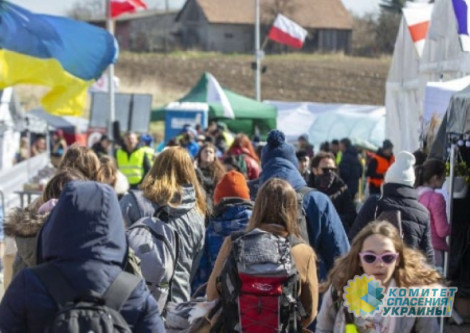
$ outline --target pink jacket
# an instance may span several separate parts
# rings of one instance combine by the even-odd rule
[[[430,188],[425,188],[421,193],[419,197],[419,202],[423,205],[428,209],[430,213],[431,231],[431,236],[433,248],[437,250],[442,250],[449,251],[449,247],[446,241],[446,236],[450,235],[451,229],[447,219],[446,210],[446,204],[443,195],[434,191]]]

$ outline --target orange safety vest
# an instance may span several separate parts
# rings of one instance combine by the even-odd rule
[[[396,158],[392,155],[391,159],[389,160],[383,157],[373,153],[372,158],[377,160],[377,166],[376,173],[378,174],[385,175],[385,174],[390,166],[394,163],[395,159]],[[376,187],[380,187],[384,182],[384,178],[377,178],[369,177],[368,182]]]

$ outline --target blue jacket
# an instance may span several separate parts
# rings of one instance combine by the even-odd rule
[[[102,295],[121,271],[127,255],[127,242],[123,223],[116,195],[111,187],[93,182],[77,182],[68,183],[61,195],[58,203],[49,216],[40,233],[38,241],[38,263],[47,262],[55,265],[76,291],[94,290]],[[36,275],[29,269],[24,269],[17,276],[8,288],[0,305],[0,332],[43,332],[58,311],[56,304]],[[133,332],[164,332],[163,322],[159,316],[156,302],[142,281],[133,292],[121,309],[121,313]]]
[[[306,214],[310,244],[314,249],[320,258],[324,266],[319,275],[319,279],[324,279],[327,273],[333,266],[335,258],[339,257],[349,251],[349,242],[340,218],[329,198],[324,194],[318,191],[312,191],[304,195],[303,204]],[[274,177],[286,180],[295,190],[299,190],[307,184],[295,166],[288,160],[277,156],[266,161],[262,166],[263,170],[260,176],[260,185]]]
[[[192,290],[194,293],[199,286],[207,282],[211,273],[220,249],[225,238],[235,232],[245,230],[251,217],[253,208],[253,203],[249,201],[238,198],[224,198],[214,208],[214,212],[206,230],[204,248],[200,263],[192,283]]]

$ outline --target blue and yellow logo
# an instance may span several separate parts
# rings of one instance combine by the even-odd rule
[[[382,305],[382,300],[384,297],[383,288],[380,283],[380,282],[365,274],[356,277],[352,280],[349,281],[347,286],[344,287],[344,292],[343,296],[344,300],[344,305],[348,311],[356,316],[367,317],[372,316],[380,310]]]

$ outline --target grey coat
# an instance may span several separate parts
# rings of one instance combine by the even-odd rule
[[[199,258],[204,245],[204,237],[205,233],[204,216],[196,207],[196,196],[194,188],[190,183],[182,187],[182,199],[180,204],[169,208],[169,213],[168,224],[174,228],[179,237],[179,252],[173,281],[171,289],[171,297],[170,301],[177,303],[188,301],[190,300],[190,289],[192,273],[197,267]],[[120,201],[121,210],[125,221],[127,225],[131,225],[143,216],[152,217],[159,206],[144,198],[146,202],[143,209],[139,207],[133,194],[126,194]]]

